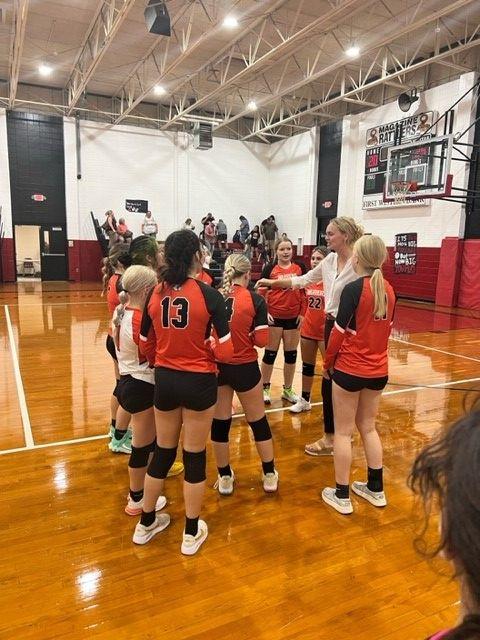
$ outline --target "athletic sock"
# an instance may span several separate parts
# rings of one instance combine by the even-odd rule
[[[139,502],[143,497],[144,493],[143,488],[142,490],[136,491],[129,490],[129,494],[131,498],[134,502]]]
[[[342,499],[348,499],[349,497],[349,485],[342,485],[338,483],[336,483],[336,489],[335,494],[337,498]]]
[[[375,492],[379,492],[383,491],[383,468],[375,469],[368,467],[368,476],[367,487],[370,491]]]
[[[185,534],[188,535],[196,536],[198,532],[198,522],[199,518],[198,517],[194,518],[190,518],[186,517],[185,530]]]
[[[111,424],[112,428],[114,428],[115,430],[116,424],[116,419],[111,419]]]
[[[262,460],[262,469],[264,474],[272,473],[272,475],[275,471],[274,465],[274,461],[272,458],[272,460],[268,462],[263,462]]]
[[[231,468],[229,464],[228,464],[224,467],[217,467],[218,471],[218,474],[221,476],[232,476],[232,472]]]
[[[145,526],[148,527],[152,525],[155,521],[156,514],[154,509],[153,511],[149,512],[142,511],[140,523]]]
[[[310,392],[306,391],[302,391],[302,397],[305,401],[309,402],[310,400]]]
[[[270,389],[270,385],[271,387],[270,383],[263,383],[263,389]]]
[[[122,430],[115,428],[114,438],[117,440],[121,440],[125,435],[127,433],[127,429],[123,430]]]

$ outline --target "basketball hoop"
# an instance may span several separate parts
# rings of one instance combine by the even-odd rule
[[[392,184],[392,192],[394,201],[396,205],[406,204],[408,193],[417,191],[417,182],[411,181],[393,181]]]

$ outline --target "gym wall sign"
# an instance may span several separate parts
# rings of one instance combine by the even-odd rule
[[[148,201],[144,200],[127,199],[125,203],[125,207],[126,211],[130,212],[143,213],[147,213],[148,209]]]
[[[41,194],[32,194],[30,199],[36,202],[43,202],[47,200],[46,196],[45,196]]]

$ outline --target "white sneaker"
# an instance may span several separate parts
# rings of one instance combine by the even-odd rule
[[[300,413],[304,411],[310,411],[311,409],[311,403],[303,398],[304,397],[300,397],[297,401],[289,410],[294,413]]]
[[[125,507],[125,513],[131,516],[137,516],[141,514],[143,509],[143,497],[140,501],[136,502],[128,494],[127,499],[127,504]],[[155,507],[155,511],[159,511],[163,509],[167,502],[165,496],[160,496],[157,501]]]
[[[271,401],[270,388],[264,388],[263,391],[263,400],[265,404],[271,404]]]
[[[206,522],[200,519],[198,521],[198,531],[196,536],[194,536],[183,533],[183,539],[181,547],[181,553],[185,555],[194,555],[205,541],[208,536],[208,528]]]
[[[219,490],[217,491],[222,495],[231,495],[234,490],[234,482],[235,478],[234,473],[232,468],[232,476],[222,476],[218,475],[217,480],[214,485],[214,488]]]
[[[276,470],[272,473],[263,474],[262,478],[263,484],[263,488],[265,492],[270,493],[276,492],[278,488],[279,476],[278,472]]]
[[[328,487],[322,490],[322,497],[323,501],[343,515],[348,515],[353,513],[353,507],[350,499],[341,499],[336,496],[336,489]]]
[[[369,502],[376,507],[385,507],[387,504],[387,502],[384,491],[378,492],[374,492],[368,489],[367,483],[355,481],[351,486],[353,492],[357,495],[363,498]]]
[[[136,525],[133,537],[133,542],[139,545],[143,545],[150,541],[155,535],[165,529],[170,523],[170,516],[166,513],[156,515],[155,521],[151,525],[147,527],[141,524],[140,522]]]

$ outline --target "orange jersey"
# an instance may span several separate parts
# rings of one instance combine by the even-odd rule
[[[201,272],[197,275],[197,279],[201,281],[210,286],[214,286],[214,279],[211,273],[208,269],[202,268]]]
[[[270,289],[266,294],[266,299],[268,308],[268,312],[272,317],[282,319],[288,319],[295,318],[305,313],[306,309],[306,299],[304,289]],[[305,274],[306,270],[303,264],[293,262],[287,267],[282,267],[277,264],[266,266],[262,273],[262,278],[275,279],[289,278]]]
[[[121,281],[121,274],[114,273],[110,278],[108,282],[107,289],[107,297],[106,295],[108,309],[110,318],[111,319],[116,308],[120,303],[119,294],[122,290]],[[108,331],[109,335],[113,335],[109,321],[109,327]]]
[[[268,341],[268,327],[266,302],[261,296],[239,285],[234,285],[231,293],[225,300],[234,350],[234,355],[227,363],[232,364],[243,364],[257,361],[258,355],[254,346],[265,347]]]
[[[216,371],[215,360],[228,363],[233,356],[234,351],[229,329],[224,298],[219,292],[200,281],[189,277],[182,285],[160,284],[153,288],[148,297],[142,320],[140,340],[142,352],[148,357],[148,349],[142,347],[142,342],[147,346],[153,339],[156,343],[154,365],[182,371],[207,373]],[[215,330],[217,338],[212,338],[212,324]]]
[[[307,287],[306,292],[307,305],[303,323],[301,327],[301,336],[319,341],[324,341],[325,307],[325,299],[323,287],[323,283],[321,282]]]
[[[346,285],[341,295],[339,308],[335,323],[329,338],[324,364],[324,370],[334,368],[351,375],[368,378],[388,376],[388,340],[390,335],[396,299],[393,289],[388,282],[384,280],[387,299],[387,311],[384,318],[378,319],[374,318],[374,300],[370,285],[370,277],[363,277]]]

